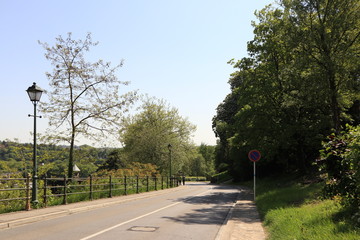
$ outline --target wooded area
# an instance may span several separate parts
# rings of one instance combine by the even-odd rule
[[[275,176],[283,174],[316,175],[326,179],[327,187],[326,194],[338,197],[358,210],[360,190],[360,155],[359,146],[360,100],[360,66],[359,62],[360,52],[360,2],[356,0],[280,0],[277,5],[269,6],[256,13],[257,21],[253,22],[254,39],[248,42],[248,56],[237,61],[233,59],[229,63],[236,69],[229,81],[231,92],[217,108],[217,113],[213,120],[213,129],[219,139],[216,149],[216,166],[218,170],[228,170],[236,180],[249,180],[252,174],[252,165],[247,156],[249,150],[256,149],[262,153],[262,159],[256,164],[258,177]]]
[[[282,0],[275,6],[269,6],[256,13],[257,21],[253,22],[254,32],[254,39],[248,42],[248,56],[237,61],[232,59],[229,63],[236,69],[229,81],[231,92],[217,108],[217,113],[213,120],[213,129],[220,140],[216,152],[217,168],[227,167],[238,180],[250,178],[251,173],[251,164],[246,157],[250,149],[259,149],[264,156],[258,164],[260,176],[292,171],[307,172],[312,167],[327,136],[333,133],[338,134],[345,129],[345,124],[356,125],[360,124],[360,81],[359,49],[360,3],[356,0],[335,0],[331,1],[317,0]]]
[[[86,145],[75,146],[74,153],[75,164],[79,167],[80,172],[76,174],[80,177],[87,177],[92,174],[98,176],[141,176],[161,174],[168,177],[168,164],[165,163],[165,167],[154,165],[156,164],[149,159],[142,160],[139,158],[132,160],[124,149],[96,148]],[[4,177],[25,177],[32,172],[32,162],[33,144],[24,144],[12,141],[2,141],[0,144],[0,175]],[[207,176],[208,179],[215,171],[213,154],[215,147],[202,144],[201,146],[191,146],[192,150],[187,155],[187,163],[183,163],[181,158],[177,158],[176,153],[173,159],[173,176],[181,173],[187,176]],[[69,155],[69,146],[60,146],[44,144],[38,145],[38,154],[37,158],[39,163],[38,172],[38,177],[62,177],[67,174],[67,170]],[[167,154],[167,162],[170,161]],[[166,144],[164,148],[168,148]]]
[[[85,53],[98,44],[88,34],[84,40],[73,40],[70,32],[67,38],[58,37],[53,47],[40,42],[45,49],[45,55],[54,67],[52,73],[47,73],[50,85],[49,102],[43,103],[41,108],[50,121],[49,134],[41,139],[45,144],[38,145],[39,176],[60,177],[67,174],[71,179],[75,163],[80,169],[80,177],[86,177],[93,174],[135,175],[142,171],[150,174],[200,176],[205,176],[209,179],[217,173],[220,179],[229,173],[235,181],[249,180],[253,175],[252,164],[248,158],[248,152],[256,148],[263,156],[257,164],[257,177],[262,177],[288,174],[311,175],[326,181],[325,193],[332,197],[341,195],[343,203],[358,207],[360,202],[360,62],[360,0],[279,0],[277,5],[270,5],[256,12],[257,21],[253,21],[254,37],[247,45],[248,56],[238,60],[233,59],[228,62],[235,70],[228,81],[231,91],[217,107],[212,126],[218,141],[216,146],[195,146],[191,139],[196,127],[165,101],[154,98],[145,97],[137,111],[132,115],[126,115],[129,109],[139,98],[136,92],[119,93],[128,82],[120,82],[114,74],[121,64],[114,67],[102,60],[92,63],[85,61]],[[0,173],[4,175],[26,175],[31,172],[32,144],[22,144],[7,140],[0,143]],[[124,147],[116,149],[91,147],[86,145],[77,147],[75,143],[78,136],[100,141],[112,136]],[[65,141],[69,146],[58,146]]]

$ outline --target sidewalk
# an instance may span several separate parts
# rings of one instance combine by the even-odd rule
[[[21,211],[3,214],[0,215],[0,230],[43,220],[69,215],[75,213],[108,206],[115,204],[146,198],[153,196],[162,194],[171,191],[177,191],[186,186],[179,186],[181,187],[156,191],[111,198],[107,198],[91,201],[74,203],[66,205],[53,206],[51,207],[27,211]],[[265,240],[266,236],[263,228],[255,205],[251,199],[252,197],[252,193],[250,189],[241,188],[238,196],[238,200],[235,202],[217,236],[215,240]]]
[[[230,211],[226,220],[219,232],[216,240],[266,240],[266,234],[264,230],[255,204],[252,199],[253,199],[253,195],[251,190],[246,188],[242,187],[238,196],[238,199]]]

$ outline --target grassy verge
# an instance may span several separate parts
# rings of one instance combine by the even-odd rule
[[[356,227],[350,220],[351,213],[349,212],[334,200],[321,200],[320,197],[323,183],[309,183],[305,184],[298,180],[288,179],[283,179],[277,180],[271,179],[257,180],[257,192],[256,203],[265,227],[268,231],[270,240],[321,240],[325,239],[338,240],[345,240],[360,239],[360,229]],[[252,186],[252,182],[246,185]]]
[[[212,176],[211,179],[211,183],[221,183],[231,180],[233,178],[229,173],[228,171],[224,171],[224,172],[219,173]]]

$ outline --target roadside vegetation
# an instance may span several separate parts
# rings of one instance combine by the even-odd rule
[[[255,149],[261,152],[262,157],[256,164],[256,173],[259,179],[258,206],[272,239],[359,239],[360,206],[360,65],[358,60],[360,45],[360,2],[356,0],[280,0],[255,13],[257,20],[252,23],[254,36],[247,44],[248,56],[238,60],[233,59],[228,62],[235,68],[229,79],[230,92],[218,106],[213,121],[213,128],[218,140],[215,151],[215,166],[218,172],[226,172],[237,182],[250,180],[253,174],[252,165],[248,158],[249,151]],[[300,179],[284,180],[278,176],[294,176],[317,179],[319,183],[306,183]]]
[[[351,240],[359,239],[360,233],[359,216],[355,217],[353,210],[347,206],[342,205],[339,198],[328,199],[324,198],[324,182],[317,179],[311,179],[283,177],[268,178],[257,181],[257,189],[256,204],[270,240],[306,239],[319,240],[325,239],[340,240]],[[252,183],[249,182],[245,185],[252,186]]]
[[[176,186],[174,179],[171,185],[169,177],[161,176],[154,165],[150,164],[133,163],[124,169],[110,170],[102,170],[95,173],[88,177],[75,177],[71,179],[64,177],[50,178],[42,176],[38,181],[38,204],[31,206],[34,208],[39,208],[64,204],[111,197],[158,190]],[[31,190],[27,184],[28,178],[23,178],[20,173],[10,175],[12,178],[0,178],[0,214],[3,213],[24,210],[31,203],[27,201],[28,194]]]
[[[360,2],[356,0],[281,0],[256,12],[257,21],[252,22],[254,37],[247,44],[248,57],[237,60],[232,59],[228,62],[235,68],[228,81],[231,91],[218,106],[213,121],[213,129],[219,140],[216,147],[216,166],[218,170],[226,166],[226,170],[239,182],[252,177],[252,165],[247,156],[249,150],[258,149],[263,155],[257,166],[259,174],[263,176],[278,173],[299,171],[307,175],[312,169],[322,147],[322,142],[328,141],[327,136],[340,134],[347,129],[347,124],[355,127],[360,124],[360,64],[358,60],[360,45]]]
[[[218,140],[216,146],[196,145],[190,139],[196,127],[165,101],[146,96],[133,116],[126,115],[130,108],[139,98],[137,92],[128,92],[120,96],[118,90],[128,84],[118,80],[114,73],[121,65],[111,68],[109,63],[101,61],[91,64],[86,62],[84,54],[96,45],[89,33],[84,40],[73,40],[71,33],[64,40],[60,35],[54,47],[42,42],[47,58],[54,66],[52,73],[47,73],[52,91],[48,91],[51,101],[43,105],[43,109],[56,131],[47,131],[55,135],[43,137],[48,141],[38,145],[39,177],[72,177],[75,163],[80,169],[79,177],[117,175],[122,176],[129,171],[135,171],[140,166],[151,166],[151,174],[183,176],[202,176],[213,182],[248,181],[253,177],[252,163],[248,160],[248,151],[258,149],[263,154],[257,165],[257,205],[270,239],[359,239],[360,233],[360,67],[359,59],[360,39],[360,0],[279,0],[275,5],[270,5],[255,13],[257,20],[253,22],[254,37],[247,45],[248,57],[228,61],[235,69],[229,78],[230,92],[218,106],[211,125]],[[0,142],[0,176],[25,176],[31,173],[32,145],[7,140]],[[76,147],[75,142],[78,135],[100,142],[111,137],[124,147],[116,149],[85,146]],[[58,146],[63,142],[67,142],[68,146]],[[62,99],[63,93],[71,99]],[[73,86],[76,91],[69,93]],[[88,102],[87,96],[94,100]]]
[[[75,147],[74,152],[75,162],[81,171],[77,173],[79,177],[98,176],[120,175],[137,176],[144,175],[144,166],[152,166],[148,173],[149,177],[155,173],[164,176],[168,176],[169,172],[169,165],[165,162],[169,160],[169,151],[165,142],[161,153],[164,155],[164,166],[154,164],[150,159],[146,159],[144,154],[144,160],[130,158],[127,152],[122,148],[97,148],[86,145]],[[32,156],[33,144],[24,144],[14,141],[6,140],[8,141],[0,141],[0,177],[25,177],[32,172]],[[214,146],[210,146],[202,144],[199,146],[191,146],[191,151],[187,153],[186,162],[182,162],[182,158],[177,158],[178,152],[172,156],[173,166],[173,174],[177,175],[181,173],[186,176],[198,176],[197,178],[209,180],[212,175],[215,171],[214,164]],[[64,177],[67,173],[68,151],[69,147],[44,144],[38,145],[38,175],[40,178],[47,177]],[[131,151],[129,147],[126,151]]]

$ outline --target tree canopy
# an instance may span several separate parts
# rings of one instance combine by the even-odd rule
[[[253,23],[254,31],[254,39],[248,42],[248,57],[230,61],[236,70],[231,76],[229,83],[232,91],[217,108],[217,113],[213,120],[213,129],[220,140],[217,147],[217,166],[225,162],[237,177],[248,178],[250,171],[250,163],[246,156],[248,151],[255,148],[260,150],[264,156],[259,164],[262,170],[271,173],[281,172],[285,170],[308,170],[319,153],[321,142],[331,132],[339,132],[346,123],[354,123],[357,115],[348,110],[359,101],[360,80],[359,50],[360,20],[359,1],[355,0],[344,1],[340,0],[281,0],[276,7],[268,6],[256,13],[258,21]]]
[[[49,97],[49,101],[42,104],[42,110],[49,119],[49,124],[51,129],[47,131],[49,139],[54,139],[60,141],[65,141],[70,144],[69,155],[68,176],[72,178],[72,171],[74,163],[74,148],[77,137],[81,136],[98,141],[105,139],[110,135],[117,132],[117,128],[123,113],[136,100],[136,92],[124,92],[121,96],[120,91],[120,86],[129,84],[119,80],[115,73],[122,66],[122,62],[114,67],[112,67],[110,62],[106,62],[99,60],[93,63],[85,60],[85,53],[98,44],[97,42],[93,42],[90,33],[87,34],[84,40],[74,40],[69,32],[67,38],[60,36],[56,38],[56,42],[52,47],[45,43],[39,42],[45,50],[45,58],[50,61],[54,68],[51,73],[46,73],[51,90],[47,92]]]
[[[186,170],[191,155],[195,150],[190,137],[197,128],[185,118],[180,116],[177,109],[169,106],[165,101],[152,98],[147,98],[144,102],[139,113],[124,120],[123,127],[121,134],[121,141],[124,146],[124,150],[129,160],[142,163],[150,163],[158,166],[163,173],[168,173],[170,168],[169,164],[169,152],[168,145],[172,144],[173,172]]]

